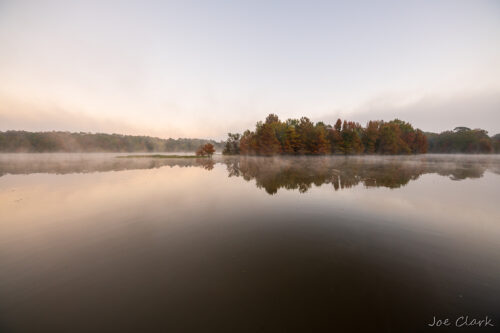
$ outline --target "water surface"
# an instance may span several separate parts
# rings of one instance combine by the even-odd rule
[[[440,331],[426,326],[434,316],[454,319],[461,315],[494,318],[495,329],[500,328],[500,156],[429,155],[402,157],[322,157],[272,158],[216,156],[212,159],[115,159],[116,154],[1,154],[0,163],[0,331],[26,332],[155,331],[180,332],[335,332],[364,331],[403,332]]]

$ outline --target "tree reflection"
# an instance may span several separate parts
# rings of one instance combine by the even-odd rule
[[[212,159],[201,158],[195,160],[197,166],[201,166],[203,168],[207,170],[211,170],[213,169],[215,165],[215,161]]]
[[[210,171],[218,164],[225,165],[229,177],[241,177],[247,181],[255,181],[256,186],[271,194],[277,193],[279,189],[297,190],[301,193],[307,192],[311,187],[331,184],[334,190],[348,189],[354,186],[397,188],[407,185],[410,181],[418,179],[423,174],[437,174],[455,180],[471,178],[482,178],[486,170],[500,175],[500,156],[487,156],[475,155],[471,156],[443,155],[408,156],[387,156],[383,157],[371,156],[338,156],[266,157],[237,156],[229,157],[217,156],[212,159],[200,158],[117,158],[110,156],[86,154],[77,155],[67,154],[54,155],[20,154],[0,154],[0,176],[7,174],[53,173],[60,174],[101,172],[168,167],[199,167]]]
[[[248,181],[255,180],[257,187],[263,189],[270,194],[276,194],[280,188],[288,190],[297,190],[301,193],[307,192],[313,185],[318,186],[326,184],[331,184],[335,190],[346,189],[360,184],[366,187],[377,187],[398,188],[406,185],[411,181],[419,178],[421,174],[434,173],[448,177],[453,180],[459,180],[469,178],[480,178],[490,166],[488,163],[474,163],[469,160],[463,161],[448,161],[428,159],[419,160],[370,157],[289,157],[274,158],[258,157],[240,157],[225,160],[225,162],[229,177],[241,177]],[[490,170],[498,172],[498,165]]]
[[[150,158],[146,157],[136,158],[116,158],[116,156],[93,154],[28,154],[0,154],[0,177],[7,174],[26,174],[39,173],[60,174],[83,173],[101,172],[118,171],[142,169],[152,169],[164,167],[201,167],[207,170],[212,170],[216,164],[214,160],[206,158]]]

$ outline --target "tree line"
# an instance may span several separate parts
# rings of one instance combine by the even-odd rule
[[[489,137],[487,131],[480,129],[472,129],[465,127],[457,127],[452,131],[445,131],[441,133],[426,133],[429,144],[429,151],[435,153],[500,153],[500,134],[497,134],[492,137]]]
[[[315,123],[306,117],[282,121],[274,114],[270,114],[265,120],[257,123],[254,131],[246,130],[243,134],[229,133],[222,153],[229,155],[294,155],[357,154],[419,154],[428,152],[433,153],[500,153],[500,133],[490,138],[485,130],[479,129],[470,129],[466,127],[458,127],[453,130],[440,133],[425,133],[419,129],[415,129],[410,123],[397,119],[390,121],[369,121],[365,127],[356,122],[338,119],[333,126],[320,122]]]
[[[200,146],[210,142],[216,149],[223,149],[223,143],[212,140],[196,139],[184,138],[186,139],[164,139],[146,136],[136,136],[115,134],[91,133],[82,132],[78,133],[62,132],[58,131],[46,132],[8,131],[4,132],[0,132],[0,151],[3,152],[169,152],[194,151]]]
[[[254,131],[247,130],[242,135],[229,133],[224,149],[223,154],[268,155],[276,155],[280,154],[295,155],[355,154],[411,154],[426,153],[428,148],[427,137],[420,129],[414,129],[411,124],[397,119],[388,122],[380,121],[369,121],[365,128],[356,122],[338,119],[333,126],[320,122],[315,123],[306,117],[282,121],[274,114],[270,114],[264,122],[258,122]]]
[[[440,133],[423,132],[419,129],[414,129],[411,124],[397,119],[388,122],[380,121],[369,121],[365,127],[355,122],[338,120],[333,126],[320,122],[314,123],[305,117],[280,121],[276,115],[272,114],[263,122],[258,122],[254,131],[247,130],[243,134],[229,133],[226,143],[200,139],[164,139],[145,136],[138,136],[82,132],[74,133],[57,131],[47,132],[9,131],[0,132],[0,152],[178,152],[196,151],[199,147],[208,143],[212,144],[214,149],[230,155],[240,154],[251,155],[276,155],[280,154],[293,155],[356,154],[415,154],[428,152],[433,153],[500,153],[500,133],[490,137],[486,130],[461,127]]]

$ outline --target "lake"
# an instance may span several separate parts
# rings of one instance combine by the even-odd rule
[[[117,154],[0,154],[0,331],[5,332],[317,332],[402,332],[441,331],[428,325],[435,318],[449,318],[453,325],[444,331],[454,331],[455,320],[461,316],[480,319],[491,318],[495,327],[476,329],[483,332],[500,328],[500,155],[439,155],[368,157],[216,157],[209,159],[116,158]],[[475,331],[473,326],[459,331]]]

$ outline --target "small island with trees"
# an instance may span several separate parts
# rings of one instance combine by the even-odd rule
[[[369,121],[365,127],[356,122],[338,119],[333,126],[320,122],[315,123],[306,117],[281,121],[276,114],[271,114],[262,122],[258,122],[254,131],[246,130],[243,134],[229,133],[223,152],[227,155],[322,155],[381,154],[385,155],[435,153],[500,153],[500,133],[490,138],[485,130],[458,127],[451,131],[446,131],[439,134],[433,133],[425,133],[419,129],[415,129],[411,124],[398,119],[387,122],[381,120],[377,121]]]

